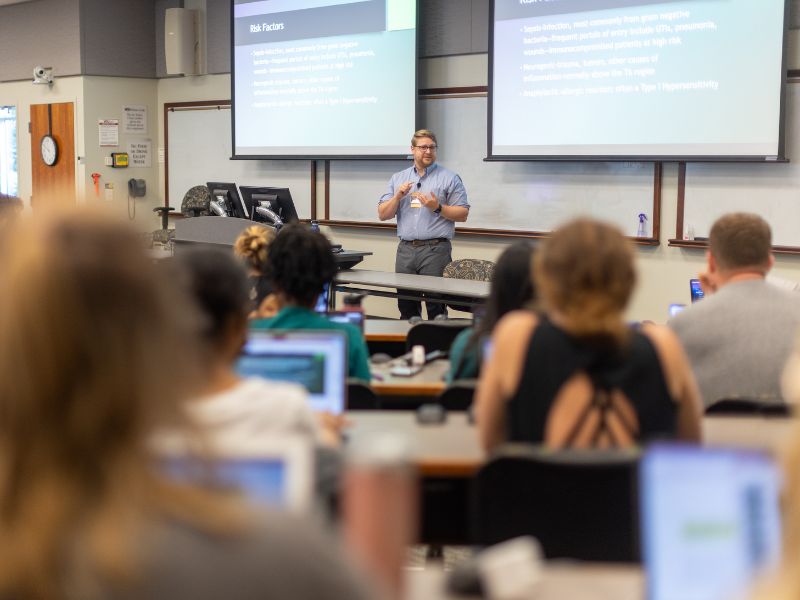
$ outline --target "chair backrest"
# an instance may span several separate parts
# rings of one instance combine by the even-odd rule
[[[495,265],[492,261],[477,259],[459,259],[450,262],[445,268],[443,273],[443,277],[447,278],[482,281],[491,281]],[[448,299],[447,306],[451,309],[470,313],[474,312],[473,306],[466,304],[460,304],[458,300],[469,300],[466,298],[448,295]]]
[[[458,279],[482,281],[490,281],[496,264],[491,261],[471,258],[455,260],[446,265],[443,274],[444,277]]]
[[[443,406],[446,410],[459,411],[467,411],[471,407],[476,387],[476,380],[457,380],[451,384],[436,398],[435,402]]]
[[[414,325],[408,330],[406,341],[406,347],[407,351],[416,345],[421,345],[425,347],[427,353],[436,350],[449,351],[453,341],[460,332],[470,326],[471,321],[467,319],[460,319],[458,320],[449,320],[441,321],[421,322]]]
[[[586,451],[549,451],[528,446],[510,446],[505,448],[481,469],[475,477],[473,512],[474,539],[477,544],[493,544],[522,535],[533,535],[541,543],[546,557],[619,562],[639,562],[638,453],[630,451],[618,452]]]
[[[198,185],[189,189],[184,196],[181,205],[181,213],[187,217],[208,216],[211,214],[209,208],[211,199],[211,195],[206,185]]]
[[[377,410],[381,408],[381,404],[377,395],[367,383],[359,379],[351,378],[347,378],[347,410]]]
[[[793,407],[785,402],[773,401],[768,402],[741,398],[731,398],[729,399],[722,399],[714,402],[705,409],[704,414],[708,416],[721,415],[736,416],[734,415],[746,416],[793,417]]]

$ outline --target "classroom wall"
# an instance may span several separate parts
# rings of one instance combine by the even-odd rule
[[[158,145],[158,121],[157,80],[151,79],[107,77],[83,77],[84,114],[85,122],[83,134],[84,140],[83,163],[79,172],[79,182],[84,186],[81,195],[88,202],[100,202],[112,208],[114,212],[126,217],[135,212],[135,222],[144,230],[152,230],[161,227],[152,210],[156,206],[163,205],[163,197],[159,185]],[[103,161],[111,152],[128,150],[128,143],[135,140],[151,140],[151,167],[131,167],[119,169],[106,166]],[[147,107],[147,134],[125,134],[123,128],[123,109],[124,105],[138,105]],[[100,147],[98,123],[99,119],[119,119],[119,147]],[[127,182],[129,178],[145,179],[147,186],[146,196],[129,201],[127,194]],[[91,173],[100,173],[100,196],[95,196]],[[113,187],[107,196],[105,186],[110,183]]]
[[[33,68],[38,65],[52,67],[59,76],[64,77],[81,74],[81,47],[79,7],[79,0],[40,0],[31,2],[0,7],[0,72],[0,81],[32,80]]]
[[[164,201],[164,174],[158,150],[164,146],[163,104],[167,102],[230,99],[230,78],[227,73],[192,77],[172,77],[155,80],[112,77],[64,77],[64,72],[80,72],[80,51],[76,49],[79,27],[77,20],[79,0],[39,0],[33,3],[0,8],[0,82],[0,103],[17,105],[20,124],[20,193],[26,204],[30,196],[30,138],[25,134],[29,103],[72,101],[76,103],[76,147],[80,158],[76,170],[79,198],[92,189],[89,174],[99,172],[115,185],[114,204],[123,213],[127,198],[125,183],[134,174],[132,169],[116,171],[104,167],[101,160],[111,149],[100,149],[97,140],[97,118],[117,118],[124,103],[147,105],[153,144],[152,167],[134,175],[148,181],[148,196],[137,203],[136,223],[144,229],[158,229],[159,221],[150,209]],[[665,240],[674,236],[677,207],[677,165],[665,164],[662,194],[661,246],[636,248],[640,282],[628,313],[631,319],[666,320],[668,303],[688,301],[688,279],[703,267],[703,253],[695,250],[668,248]],[[487,57],[485,53],[420,59],[420,88],[436,88],[486,85]],[[380,270],[393,270],[396,239],[393,231],[334,227],[326,230],[333,240],[349,248],[371,250],[374,254],[365,260],[362,267]],[[472,257],[495,260],[507,243],[506,239],[458,235],[454,245],[454,258]],[[57,44],[45,40],[41,54],[29,40],[47,37],[30,25],[35,22],[33,9],[49,8],[47,23],[61,23],[60,27],[48,27],[49,40],[59,39]],[[32,85],[29,74],[35,64],[57,67],[57,79],[53,87]],[[800,281],[800,258],[779,255],[775,271],[780,277]],[[369,298],[366,306],[370,313],[396,316],[395,302],[387,299]],[[789,37],[789,69],[796,69],[800,64],[800,47],[796,30]],[[221,0],[185,0],[184,7],[206,9],[217,15]],[[163,7],[180,4],[180,0],[155,0],[155,29],[163,28]],[[207,23],[211,48],[219,45],[219,20]],[[324,193],[320,172],[317,213],[322,215]],[[157,72],[164,57],[157,42],[154,51]],[[216,70],[220,68],[220,58],[215,52],[208,62]],[[484,0],[471,0],[470,7],[480,6]],[[93,26],[103,25],[99,16]],[[19,47],[27,47],[26,53],[18,52]],[[382,191],[376,189],[376,201]]]

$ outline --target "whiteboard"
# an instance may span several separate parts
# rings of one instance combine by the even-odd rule
[[[646,237],[653,237],[652,225],[655,202],[654,164],[627,162],[485,162],[486,150],[487,97],[431,97],[420,102],[420,125],[435,131],[439,145],[438,162],[462,176],[471,206],[468,223],[456,223],[457,228],[473,231],[545,232],[554,230],[564,221],[577,216],[591,216],[613,222],[629,236],[637,236],[640,212],[647,215]],[[385,191],[392,173],[408,167],[410,162],[373,161],[369,162],[333,161],[330,167],[330,197],[328,218],[333,221],[364,223],[377,223],[377,200]]]
[[[789,163],[758,163],[736,164],[694,163],[686,164],[686,173],[684,195],[684,237],[691,231],[697,236],[707,237],[713,222],[724,213],[743,211],[756,213],[762,216],[771,226],[774,246],[800,246],[800,161],[797,153],[800,149],[800,83],[791,81],[787,86],[785,127],[786,145],[786,156],[795,160]]]
[[[300,219],[309,219],[311,214],[311,182],[309,161],[251,160],[231,160],[231,113],[229,105],[210,108],[206,106],[182,107],[166,112],[165,122],[167,144],[168,204],[178,209],[185,193],[192,187],[210,182],[233,182],[241,186],[289,187]]]

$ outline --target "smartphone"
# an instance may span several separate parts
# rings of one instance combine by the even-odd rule
[[[703,298],[704,297],[704,293],[699,279],[690,279],[690,286],[691,302],[693,303]]]

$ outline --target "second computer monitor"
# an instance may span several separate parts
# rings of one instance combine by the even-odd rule
[[[243,201],[236,183],[218,182],[207,182],[207,187],[211,195],[213,200],[221,203],[228,216],[246,219],[250,219],[250,213],[247,207]]]
[[[259,202],[268,202],[270,209],[278,215],[285,224],[295,222],[299,220],[290,192],[289,188],[241,186],[240,190],[245,203],[253,214],[253,207],[258,205]]]

